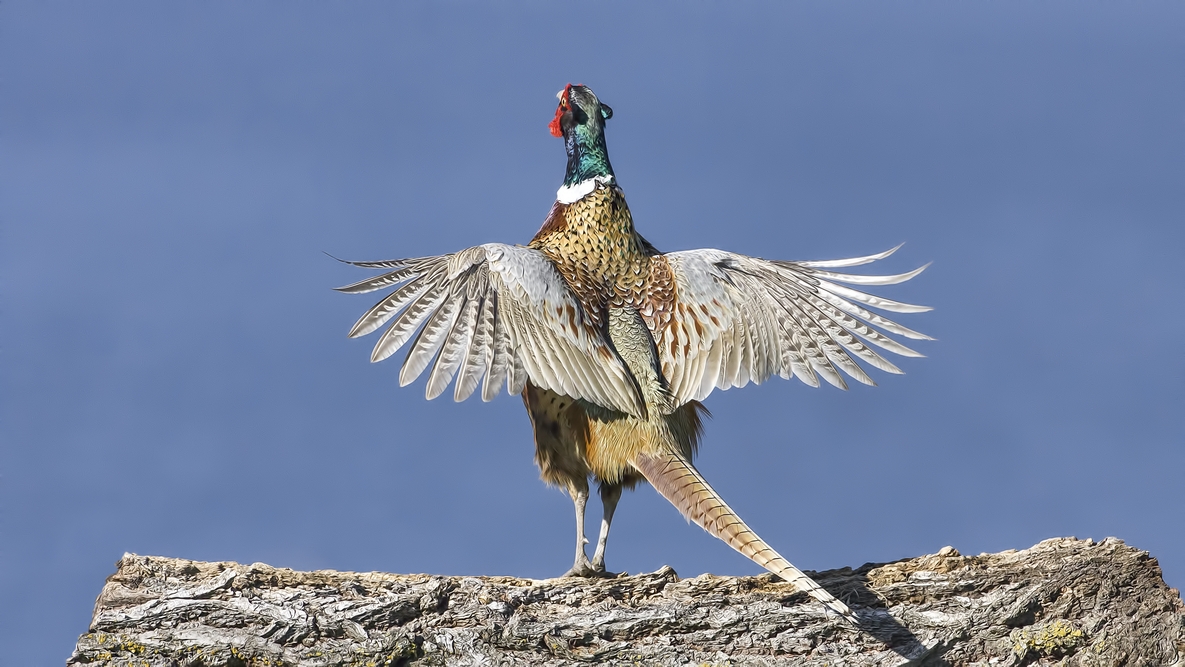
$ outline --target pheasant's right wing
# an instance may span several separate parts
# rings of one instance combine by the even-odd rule
[[[382,361],[414,337],[400,374],[400,385],[407,385],[432,365],[425,393],[429,399],[437,397],[456,376],[454,397],[458,402],[469,397],[485,377],[481,397],[488,402],[498,394],[504,381],[511,394],[521,393],[526,380],[543,388],[635,416],[644,413],[644,406],[629,373],[553,265],[541,252],[521,246],[486,244],[448,255],[398,260],[348,263],[367,268],[390,269],[386,273],[337,289],[345,293],[362,293],[398,286],[362,316],[350,331],[349,337],[365,336],[392,321],[373,348],[372,361]]]

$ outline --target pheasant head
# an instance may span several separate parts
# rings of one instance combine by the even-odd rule
[[[549,127],[554,136],[564,138],[568,161],[563,186],[570,186],[597,177],[612,177],[613,171],[608,157],[604,134],[605,122],[612,117],[612,109],[600,101],[591,89],[583,85],[569,85],[557,94],[559,105]]]

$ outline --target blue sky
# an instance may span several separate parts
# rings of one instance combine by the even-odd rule
[[[330,291],[365,275],[324,255],[371,259],[439,254],[490,241],[526,243],[539,227],[563,176],[563,148],[546,130],[562,85],[583,81],[616,111],[608,126],[609,151],[641,232],[662,250],[714,247],[776,259],[822,259],[866,254],[907,243],[883,268],[892,272],[934,262],[920,278],[880,293],[936,307],[902,322],[937,337],[897,377],[875,372],[880,387],[841,391],[782,381],[714,394],[699,468],[759,533],[801,568],[824,569],[931,553],[949,543],[966,554],[1026,547],[1051,536],[1119,537],[1159,558],[1171,586],[1185,586],[1185,355],[1179,342],[1185,335],[1185,9],[1174,3],[606,3],[602,5],[423,3],[15,3],[0,6],[0,635],[16,664],[51,664],[68,656],[105,578],[123,552],[347,570],[554,577],[571,565],[571,502],[538,480],[528,420],[518,399],[425,402],[422,384],[398,388],[398,360],[369,365],[370,340],[346,340],[347,329],[373,300]],[[610,569],[639,572],[670,564],[681,574],[755,574],[758,568],[684,520],[648,487],[624,496],[607,553]]]

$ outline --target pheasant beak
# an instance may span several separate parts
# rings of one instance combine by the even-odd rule
[[[562,137],[563,133],[561,125],[561,118],[569,109],[569,92],[572,86],[568,84],[565,89],[556,94],[559,99],[559,103],[554,118],[549,124],[549,129],[552,135],[556,137]]]

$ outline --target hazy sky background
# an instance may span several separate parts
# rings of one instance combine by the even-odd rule
[[[651,3],[71,3],[0,3],[0,637],[13,664],[61,664],[86,628],[95,596],[123,552],[347,570],[554,577],[571,565],[572,504],[538,480],[528,420],[518,399],[425,402],[422,384],[398,388],[398,361],[367,363],[373,340],[347,341],[348,327],[376,298],[339,295],[329,289],[368,275],[322,254],[367,260],[443,253],[490,241],[526,243],[540,226],[563,176],[563,145],[546,131],[564,83],[586,82],[617,112],[608,125],[609,152],[641,232],[662,250],[714,247],[772,258],[825,260],[907,245],[879,268],[896,272],[934,261],[919,279],[879,293],[936,307],[901,321],[938,338],[877,388],[811,389],[796,380],[715,393],[699,467],[729,502],[768,541],[802,568],[824,569],[920,555],[950,544],[967,554],[1027,547],[1050,536],[1119,537],[1159,557],[1170,585],[1185,586],[1185,261],[1185,5],[1167,2]],[[681,518],[650,487],[624,497],[607,553],[610,569],[640,572],[671,564],[681,575],[756,573],[759,568]]]

